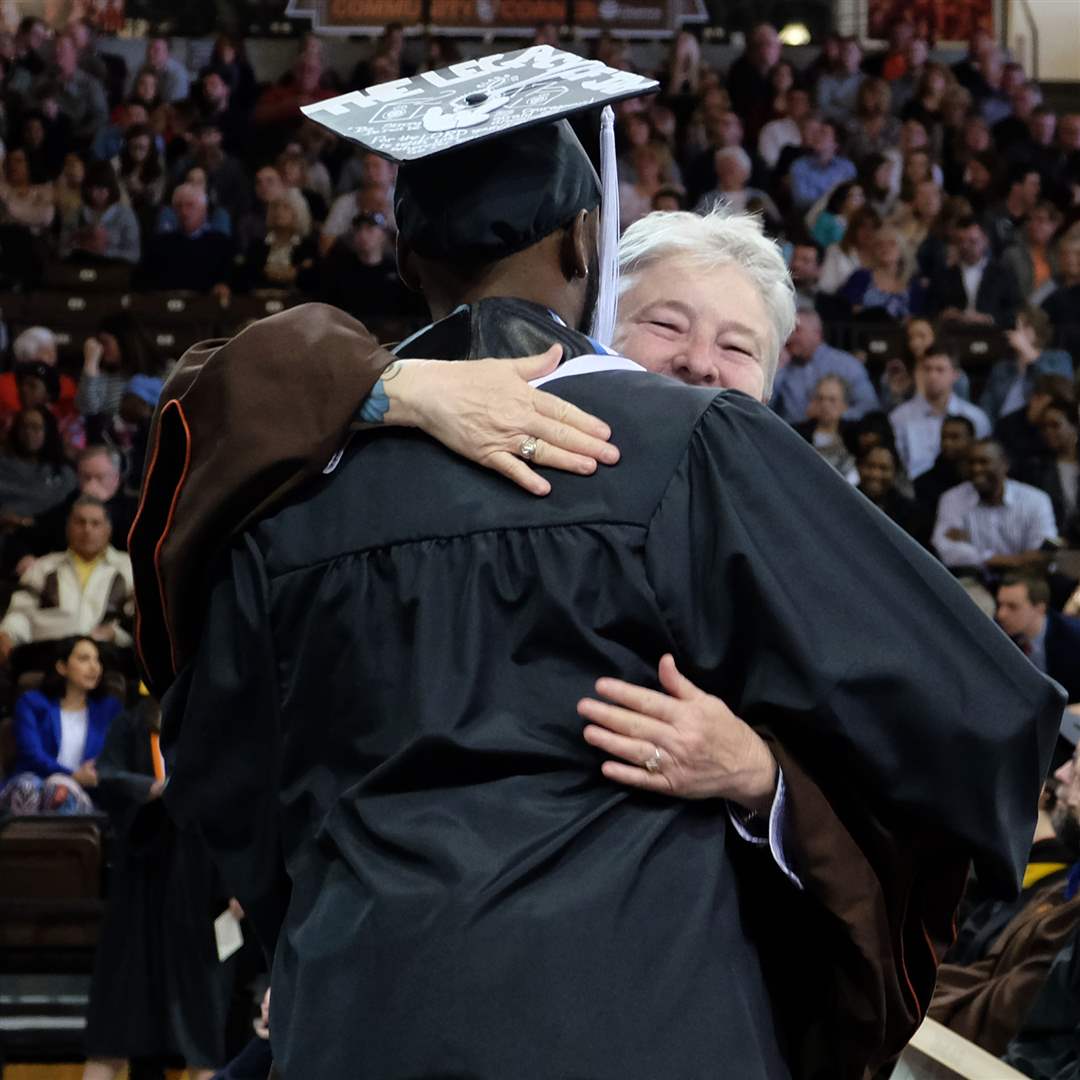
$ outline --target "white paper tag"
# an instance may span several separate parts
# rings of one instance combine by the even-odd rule
[[[244,942],[240,921],[236,917],[231,910],[227,909],[214,920],[214,928],[218,957],[220,962],[224,962],[241,948]]]

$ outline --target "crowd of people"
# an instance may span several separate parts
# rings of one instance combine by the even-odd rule
[[[985,30],[976,30],[960,62],[943,64],[911,23],[900,20],[883,52],[867,52],[854,38],[829,37],[815,60],[801,68],[784,57],[775,28],[759,24],[727,72],[709,67],[693,34],[679,33],[659,77],[661,94],[616,106],[621,220],[624,229],[656,211],[730,209],[757,213],[786,256],[797,298],[796,327],[782,349],[770,405],[838,472],[945,565],[1036,665],[1080,698],[1080,588],[1067,550],[1080,548],[1080,426],[1074,358],[1080,348],[1080,112],[1059,114],[1043,103],[1041,89]],[[163,37],[148,39],[143,65],[129,71],[81,21],[52,34],[40,19],[26,18],[13,35],[0,34],[0,135],[4,150],[0,196],[0,284],[13,293],[38,290],[56,265],[111,269],[128,289],[213,294],[255,293],[321,299],[357,317],[386,340],[425,324],[426,306],[396,275],[395,167],[303,118],[299,106],[455,61],[453,42],[435,37],[418,50],[392,25],[348,72],[332,69],[317,36],[306,37],[282,78],[260,85],[241,41],[220,36],[205,67],[188,71]],[[9,599],[0,626],[0,693],[13,718],[16,754],[0,778],[0,813],[112,813],[158,799],[163,779],[155,715],[137,692],[131,564],[124,549],[136,508],[151,420],[169,364],[134,316],[110,314],[82,344],[81,364],[62,371],[54,326],[25,328],[12,339],[10,372],[0,376],[0,569]],[[1072,915],[1080,774],[1063,736],[1038,839],[1058,842],[1058,870],[1031,883],[1028,900],[1060,885]],[[969,1037],[1030,1066],[1040,1053],[1023,1044],[1025,1013],[988,1029],[970,1019],[986,998],[961,1003],[943,997],[934,1008]],[[164,1035],[158,1044],[210,1075],[229,1055],[221,1015],[186,1040]],[[628,43],[603,36],[593,51],[612,67],[634,67]],[[704,386],[726,385],[716,368],[690,364],[669,373]],[[87,1076],[112,1077],[122,1068],[105,1037]],[[983,964],[998,939],[985,937],[954,958],[957,964]],[[230,902],[202,864],[193,876],[218,903]],[[1014,969],[997,963],[980,987],[1008,986]],[[887,341],[888,352],[868,355],[861,344],[870,329]],[[1003,931],[1032,912],[1019,908],[992,916]],[[688,332],[674,317],[653,331],[673,341]],[[107,971],[94,980],[99,1001],[113,992]],[[1045,966],[1073,945],[1063,933]],[[99,1006],[95,1038],[109,1029]]]

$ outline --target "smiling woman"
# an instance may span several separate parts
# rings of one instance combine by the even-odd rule
[[[739,390],[759,400],[769,399],[781,347],[793,329],[795,317],[793,286],[778,247],[764,235],[759,219],[719,208],[704,216],[686,212],[654,213],[629,227],[620,243],[621,296],[614,344],[617,350],[654,372],[670,375],[688,383]]]

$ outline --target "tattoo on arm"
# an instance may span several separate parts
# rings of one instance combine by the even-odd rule
[[[396,360],[389,364],[364,401],[357,415],[359,420],[365,423],[379,424],[383,422],[386,413],[389,409],[390,401],[385,389],[385,383],[391,381],[400,373],[402,366],[400,362]]]

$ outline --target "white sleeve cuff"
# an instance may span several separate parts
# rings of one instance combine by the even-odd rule
[[[786,788],[782,769],[778,769],[777,787],[768,818],[767,829],[762,815],[750,813],[736,804],[727,802],[728,814],[736,831],[746,842],[763,847],[767,845],[777,866],[800,891],[803,887],[798,877],[791,869],[784,850],[784,837]]]

